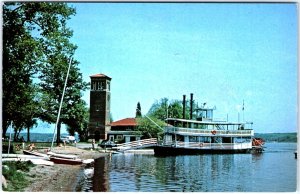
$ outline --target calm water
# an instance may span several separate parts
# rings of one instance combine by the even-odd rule
[[[267,143],[265,152],[261,154],[244,154],[222,155],[207,155],[187,156],[165,157],[157,157],[149,155],[120,154],[98,160],[95,164],[94,183],[93,191],[105,191],[118,192],[116,191],[167,192],[173,191],[180,192],[220,192],[224,191],[229,192],[252,192],[256,191],[263,192],[292,192],[296,191],[297,185],[297,159],[294,158],[294,152],[297,146],[296,143]]]

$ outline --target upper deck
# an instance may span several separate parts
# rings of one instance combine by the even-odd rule
[[[254,132],[252,128],[252,122],[234,122],[212,121],[202,121],[182,119],[172,118],[165,119],[169,125],[165,127],[164,132],[167,133],[171,133],[183,135],[207,136],[232,136],[230,137],[239,136],[254,136]],[[216,131],[213,133],[211,132]]]
[[[242,130],[224,130],[206,129],[201,129],[189,128],[175,127],[171,127],[169,126],[164,128],[164,133],[168,133],[180,135],[199,136],[214,136],[231,137],[254,136],[254,131],[250,129]],[[215,131],[215,133],[212,132]]]

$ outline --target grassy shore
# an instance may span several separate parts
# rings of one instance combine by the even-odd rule
[[[2,165],[2,175],[7,179],[5,180],[9,183],[6,188],[4,186],[3,189],[5,191],[21,191],[28,186],[30,182],[28,181],[27,177],[26,177],[31,168],[35,166],[32,162],[28,161],[24,162],[18,161],[12,161],[10,162],[3,162]]]

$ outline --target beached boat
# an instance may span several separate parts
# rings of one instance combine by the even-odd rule
[[[259,152],[263,151],[263,141],[259,139],[258,140],[254,138],[254,131],[252,128],[253,122],[239,122],[217,121],[213,121],[213,112],[216,108],[206,108],[204,107],[195,109],[197,113],[196,119],[184,119],[170,118],[166,119],[167,125],[164,129],[164,136],[163,141],[158,144],[154,149],[155,155],[177,155],[200,154],[220,154],[243,153],[250,153],[254,151]]]
[[[30,155],[46,158],[47,158],[49,157],[45,154],[40,153],[35,151],[23,150],[23,154],[26,155]]]
[[[52,152],[47,152],[47,156],[48,155],[51,157],[61,158],[72,159],[76,159],[79,157],[75,155],[65,154],[60,154]]]
[[[75,165],[79,165],[83,164],[83,160],[79,159],[74,159],[62,158],[54,157],[50,157],[50,161],[51,161],[57,164],[62,164]]]

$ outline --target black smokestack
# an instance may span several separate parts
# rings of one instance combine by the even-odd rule
[[[193,117],[192,119],[193,115],[193,93],[191,93],[190,96],[190,118],[192,121]]]
[[[183,117],[181,118],[185,119],[185,115],[186,103],[186,95],[183,95]]]

